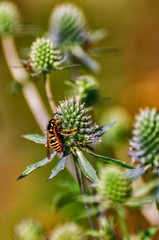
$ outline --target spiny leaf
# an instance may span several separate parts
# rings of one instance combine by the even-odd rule
[[[140,207],[146,205],[148,205],[154,202],[156,198],[155,194],[153,194],[149,195],[140,197],[133,197],[128,200],[127,199],[126,205],[130,207]]]
[[[154,179],[149,182],[148,182],[142,186],[138,189],[135,190],[135,196],[143,196],[149,193],[155,188],[158,186],[158,178],[156,178]]]
[[[117,165],[125,168],[132,169],[133,169],[133,167],[128,165],[121,161],[111,158],[104,156],[103,156],[96,154],[95,153],[90,151],[91,150],[86,149],[87,152],[96,157],[102,160],[103,161],[108,163]]]
[[[47,180],[49,180],[56,176],[59,172],[65,168],[68,156],[68,152],[65,152],[63,156],[58,162],[54,168],[53,168],[51,172],[53,172],[51,174]]]
[[[29,134],[21,136],[36,143],[43,144],[47,144],[47,141],[46,137],[38,134]]]
[[[111,123],[99,129],[99,130],[102,136],[105,132],[106,131],[116,123],[118,121],[115,121]]]
[[[96,182],[98,179],[95,169],[92,166],[84,156],[80,150],[76,150],[76,153],[78,158],[78,162],[83,173],[83,174],[93,182]]]
[[[126,173],[126,174],[129,178],[129,180],[130,178],[132,182],[133,181],[139,178],[147,171],[150,166],[151,165],[141,164],[139,167],[132,169],[127,170]]]
[[[89,56],[80,46],[76,45],[75,44],[72,48],[71,46],[71,51],[73,55],[79,59],[80,59],[81,62],[89,69],[93,72],[99,72],[100,68],[99,64],[93,59],[89,57]]]
[[[26,176],[36,169],[43,166],[44,165],[48,163],[54,158],[57,153],[55,152],[52,154],[51,155],[50,159],[46,158],[29,166],[27,168],[18,178],[17,180],[18,180],[25,177]]]

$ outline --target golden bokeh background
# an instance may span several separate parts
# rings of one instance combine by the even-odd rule
[[[103,122],[100,117],[103,111],[117,105],[124,108],[127,113],[133,118],[140,108],[146,106],[159,108],[159,99],[158,95],[159,89],[159,2],[154,0],[91,0],[76,0],[71,3],[75,3],[82,7],[91,29],[105,28],[109,35],[97,46],[101,48],[110,47],[118,47],[120,51],[104,53],[97,59],[101,66],[101,71],[96,77],[99,81],[101,89],[101,94],[103,97],[112,96],[112,103],[103,103],[95,109],[95,118],[97,122]],[[59,190],[59,181],[64,180],[70,177],[66,169],[62,172],[54,179],[48,182],[46,181],[54,164],[53,162],[39,169],[20,181],[15,181],[27,166],[42,159],[46,156],[46,152],[45,148],[28,141],[21,137],[23,134],[34,133],[41,133],[25,101],[21,92],[14,96],[9,93],[8,87],[13,78],[8,71],[3,55],[2,49],[0,46],[0,155],[0,239],[8,240],[12,239],[12,231],[14,226],[22,219],[26,217],[33,217],[42,223],[46,231],[50,230],[57,224],[70,218],[69,211],[58,211],[52,207],[52,200],[55,192]],[[24,24],[31,24],[36,25],[41,28],[43,32],[48,30],[49,17],[54,7],[65,1],[53,0],[28,0],[26,1],[18,0],[13,2],[17,3],[22,15]],[[55,89],[54,94],[56,102],[63,99],[68,93],[68,87],[64,86],[64,81],[70,79],[69,70],[57,73],[52,73],[52,88]],[[28,48],[36,36],[30,36],[26,34],[15,38],[16,43],[19,53],[23,57],[24,48]],[[41,77],[35,81],[47,105],[42,79]],[[127,151],[124,147],[125,151],[124,154],[127,155]],[[74,216],[71,212],[70,216]],[[107,125],[107,118],[105,122]]]

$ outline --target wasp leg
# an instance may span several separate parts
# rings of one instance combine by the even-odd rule
[[[65,132],[70,132],[75,130],[76,132],[78,128],[74,128],[72,129],[62,129],[62,132],[67,131]]]
[[[63,129],[60,133],[61,135],[68,136],[72,135],[78,132],[76,127],[75,129],[74,127],[74,129]],[[63,132],[68,132],[66,133]],[[73,131],[75,132],[72,132]],[[71,133],[68,133],[69,132]]]

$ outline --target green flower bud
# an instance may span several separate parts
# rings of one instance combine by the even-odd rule
[[[153,170],[156,170],[159,166],[159,115],[156,110],[155,108],[151,109],[151,110],[147,108],[145,109],[141,109],[139,114],[136,116],[136,120],[134,124],[133,136],[131,141],[130,142],[130,146],[129,154],[133,161],[144,164],[150,163],[152,167]]]
[[[17,240],[43,240],[44,238],[43,231],[40,225],[37,223],[32,219],[26,219],[28,220],[24,220],[15,227],[14,232],[14,239]]]
[[[87,30],[86,27],[85,18],[82,11],[73,4],[63,4],[56,7],[52,14],[50,24],[51,34],[51,38],[56,45],[56,46],[61,47],[65,47],[63,48],[69,47],[75,44],[82,46],[84,45],[87,40],[88,36]]]
[[[65,56],[69,62],[73,63],[77,63],[79,62],[83,64],[86,68],[94,72],[98,72],[100,69],[100,67],[98,63],[90,57],[87,53],[88,48],[92,46],[95,41],[98,37],[93,38],[93,35],[101,35],[100,31],[99,30],[97,34],[91,34],[86,25],[85,17],[84,17],[83,13],[80,8],[77,8],[76,5],[70,4],[64,4],[57,6],[53,12],[50,23],[50,37],[51,39],[54,43],[56,47],[60,48]]]
[[[49,240],[82,240],[86,239],[84,238],[82,229],[77,225],[74,223],[67,223],[63,225],[56,228],[51,234],[49,238]]]
[[[18,10],[16,5],[12,2],[1,2],[0,5],[0,36],[2,36],[12,34],[16,32],[20,29],[21,22],[21,18]]]
[[[62,60],[62,57],[59,50],[55,49],[53,43],[48,39],[43,38],[39,38],[34,42],[33,43],[31,47],[30,58],[30,59],[29,63],[31,68],[34,72],[38,72],[45,71],[47,72],[54,69],[55,67],[59,65],[61,60]]]
[[[117,167],[112,167],[108,166],[110,167],[105,167],[100,173],[99,182],[97,186],[97,189],[102,198],[102,201],[105,202],[109,203],[113,205],[114,203],[116,204],[120,204],[124,203],[127,199],[131,197],[132,189],[131,183],[129,179],[122,170]]]
[[[79,101],[76,100],[72,98],[67,99],[60,103],[60,104],[57,108],[57,113],[59,113],[60,114],[55,116],[57,117],[63,121],[62,126],[63,132],[65,132],[64,129],[72,130],[72,134],[74,132],[72,135],[64,137],[64,142],[66,146],[66,147],[70,148],[79,147],[83,147],[87,144],[93,143],[93,142],[102,140],[101,139],[101,134],[99,130],[99,126],[95,123],[93,124],[91,120],[91,116],[88,115],[88,110],[86,109],[84,104],[80,104]]]
[[[78,77],[74,83],[72,84],[73,86],[76,99],[80,101],[81,103],[85,103],[88,106],[96,102],[98,97],[98,83],[94,77],[90,75],[84,75],[79,77]]]

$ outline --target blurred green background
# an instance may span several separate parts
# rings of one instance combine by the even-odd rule
[[[112,96],[112,102],[102,102],[95,110],[95,120],[99,123],[105,124],[109,123],[109,118],[104,118],[103,111],[111,109],[115,106],[123,107],[131,119],[140,107],[146,106],[159,108],[158,88],[159,90],[159,2],[154,0],[91,0],[81,0],[79,1],[71,1],[82,7],[91,29],[105,28],[109,35],[97,47],[119,47],[121,51],[115,52],[104,53],[97,59],[101,66],[101,72],[96,76],[100,84],[102,97]],[[33,133],[41,133],[25,101],[21,92],[14,96],[9,93],[9,84],[13,80],[8,70],[0,47],[0,156],[0,239],[8,240],[12,239],[12,229],[20,220],[26,217],[33,217],[42,223],[47,232],[57,224],[69,219],[75,213],[67,211],[58,211],[52,207],[52,200],[56,191],[60,191],[58,182],[70,177],[66,169],[62,172],[54,179],[48,182],[46,181],[55,162],[39,169],[20,181],[16,181],[17,178],[27,166],[46,157],[46,152],[45,148],[28,141],[20,137],[24,134]],[[24,1],[21,0],[13,2],[17,3],[23,17],[23,23],[36,25],[41,28],[43,32],[48,30],[49,17],[54,7],[65,1],[53,0],[32,0]],[[56,102],[63,99],[68,93],[69,88],[64,85],[64,81],[70,79],[69,70],[52,74],[52,88],[55,89],[54,94]],[[35,37],[27,35],[23,35],[15,38],[18,51],[23,59],[23,49],[30,46]],[[123,152],[119,153],[118,148],[114,151],[117,156],[127,159],[127,140],[128,136],[123,136]],[[42,79],[40,77],[36,80],[37,85],[41,92],[42,97],[46,100]],[[108,147],[104,153],[111,154]],[[111,119],[114,121],[119,119]]]

